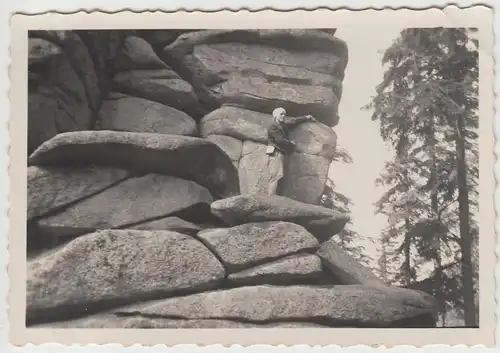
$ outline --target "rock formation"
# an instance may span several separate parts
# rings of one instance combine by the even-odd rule
[[[339,121],[338,108],[342,93],[342,81],[348,60],[347,45],[329,30],[280,30],[32,31],[29,36],[28,177],[28,243],[26,323],[35,327],[132,328],[359,327],[426,327],[435,325],[435,300],[425,293],[386,285],[335,243],[335,237],[349,221],[349,216],[318,206],[336,146],[335,127]],[[319,122],[299,125],[292,133],[298,149],[287,158],[281,196],[265,196],[268,180],[265,131],[271,122],[271,111],[281,105],[293,116],[312,114]]]

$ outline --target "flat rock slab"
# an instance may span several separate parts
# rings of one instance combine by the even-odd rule
[[[187,53],[192,53],[194,48],[198,45],[205,44],[229,43],[258,44],[287,49],[300,52],[319,51],[333,54],[341,58],[342,62],[338,69],[344,70],[348,59],[348,48],[345,42],[329,33],[315,29],[246,29],[244,30],[205,30],[187,33],[182,34],[172,43],[164,48],[162,55],[171,58],[182,59]]]
[[[198,237],[216,254],[230,272],[234,272],[261,263],[303,250],[311,250],[317,248],[319,245],[318,241],[305,229],[301,226],[292,223],[280,222],[263,222],[259,223],[249,223],[229,228],[223,228],[204,230],[198,233]]]
[[[316,237],[321,242],[325,241],[341,231],[349,220],[349,216],[340,213],[320,206],[307,204],[292,200],[286,197],[280,196],[250,195],[240,195],[233,197],[215,201],[211,205],[211,210],[213,214],[227,222],[228,224],[235,225],[251,222],[280,221],[295,223],[304,227]]]
[[[274,261],[260,265],[235,273],[229,275],[227,281],[230,286],[269,284],[295,284],[299,281],[321,278],[323,269],[320,258],[312,254],[300,254],[293,255]]]
[[[238,174],[230,158],[215,144],[204,139],[192,137],[174,135],[109,131],[81,131],[77,132],[60,134],[43,144],[29,157],[28,165],[58,165],[93,164],[111,166],[122,168],[140,173],[153,173],[170,175],[194,181],[205,187],[215,196],[225,197],[239,194],[239,181]]]
[[[28,263],[27,274],[27,321],[32,323],[73,317],[92,311],[92,309],[148,299],[164,297],[180,291],[199,290],[206,289],[224,277],[225,273],[223,267],[210,251],[198,241],[187,235],[166,231],[112,230],[107,230],[94,233],[74,240],[57,250]]]
[[[122,228],[169,215],[192,208],[194,213],[200,213],[200,209],[205,204],[206,213],[209,213],[209,204],[213,199],[207,189],[193,182],[169,176],[152,174],[146,176],[128,179],[96,195],[86,199],[67,208],[63,211],[54,215],[39,220],[38,225],[45,233],[60,236],[76,235],[101,229]]]
[[[134,36],[127,36],[124,40],[123,44],[114,61],[114,67],[115,71],[122,71],[138,69],[148,69],[152,70],[157,69],[164,69],[169,67],[157,56],[151,45],[147,41],[140,37]]]
[[[90,196],[128,177],[129,173],[125,170],[108,167],[94,167],[90,166],[77,168],[57,167],[46,167],[30,166],[27,171],[28,179],[27,184],[28,188],[27,203],[28,208],[27,215],[28,220],[48,213]]]
[[[115,311],[117,313],[138,313],[145,316],[150,315],[157,317],[193,319],[222,319],[243,320],[257,323],[261,322],[294,320],[321,322],[329,326],[386,327],[417,324],[413,322],[426,317],[424,321],[428,325],[432,322],[436,303],[432,297],[421,292],[389,287],[383,289],[359,285],[340,285],[331,287],[299,286],[263,286],[243,287],[220,291],[200,293],[179,298],[173,298],[157,301],[149,306],[122,308]]]
[[[193,69],[197,69],[196,74],[201,81],[210,75],[216,75],[222,78],[227,77],[227,73],[243,72],[261,76],[276,81],[288,81],[316,86],[336,87],[340,81],[340,77],[335,77],[330,73],[343,71],[341,67],[335,67],[342,62],[336,55],[319,51],[295,51],[273,46],[263,45],[258,43],[250,44],[230,42],[232,43],[203,44],[195,46],[188,63]]]
[[[194,236],[204,228],[194,223],[189,222],[177,217],[167,217],[143,223],[133,226],[129,227],[129,229],[148,230],[167,230],[174,231],[180,233]]]
[[[288,114],[292,116],[298,116],[310,114],[314,116],[317,120],[329,126],[335,126],[339,123],[338,109],[339,101],[330,87],[304,85],[286,82],[271,82],[264,78],[259,76],[248,76],[240,74],[241,75],[233,75],[226,81],[217,86],[216,93],[212,98],[219,104],[234,104],[248,109],[270,114],[275,108],[280,106],[287,110]]]
[[[186,329],[203,328],[302,328],[323,328],[328,327],[309,322],[297,322],[253,323],[242,322],[230,320],[208,320],[198,319],[194,320],[158,318],[144,317],[139,315],[135,316],[121,316],[108,313],[106,314],[100,314],[73,320],[55,322],[39,324],[30,326],[34,328],[82,328],[86,329],[99,328],[115,328],[156,329],[182,328]]]
[[[187,114],[176,109],[160,103],[140,98],[127,96],[116,99],[109,99],[104,101],[99,112],[99,129],[106,130],[155,133],[179,135],[194,136],[197,134],[197,128],[196,121]]]
[[[323,261],[326,267],[340,280],[342,284],[358,284],[367,285],[375,287],[379,286],[384,287],[388,286],[384,282],[372,273],[369,269],[362,265],[335,243],[333,239],[332,239],[322,244],[320,248],[316,253]]]
[[[164,104],[185,112],[191,116],[195,117],[203,115],[198,99],[191,84],[181,78],[172,70],[169,68],[160,70],[133,70],[120,72],[113,76],[113,90],[124,93],[129,95],[154,101]]]

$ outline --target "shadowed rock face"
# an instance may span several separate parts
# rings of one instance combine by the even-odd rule
[[[347,44],[334,36],[336,29],[191,30],[69,31],[29,31],[28,154],[28,221],[27,326],[58,328],[140,328],[403,327],[434,327],[436,320],[435,300],[422,292],[387,286],[339,245],[336,236],[348,223],[349,216],[318,206],[337,146],[337,136],[333,129],[339,121],[338,109],[348,57]],[[279,106],[286,108],[288,117],[312,114],[317,120],[297,125],[288,135],[296,144],[296,150],[287,154],[278,196],[266,196],[270,177],[267,130],[272,122],[272,111]]]
[[[216,195],[227,196],[237,194],[239,190],[238,175],[229,157],[216,145],[206,140],[198,138],[173,135],[108,131],[79,131],[79,132],[60,134],[38,148],[29,158],[28,165],[42,165],[63,166],[81,164],[93,164],[115,166],[139,173],[154,173],[172,175],[192,180],[207,188],[211,192]]]

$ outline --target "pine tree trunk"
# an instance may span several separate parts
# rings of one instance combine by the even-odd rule
[[[440,222],[439,208],[438,191],[437,168],[437,153],[436,148],[437,142],[435,134],[435,119],[433,115],[431,115],[430,122],[430,133],[429,140],[432,162],[430,173],[431,197],[431,205],[432,219],[437,222]],[[443,274],[441,252],[441,236],[440,232],[435,232],[434,237],[434,258],[436,266],[435,269],[435,277],[438,281],[435,281],[435,289],[436,293],[442,293],[443,283]],[[439,309],[442,315],[442,324],[444,328],[445,323],[446,307],[444,299],[439,300]]]
[[[477,326],[474,297],[472,260],[472,243],[469,220],[470,222],[469,199],[467,181],[467,168],[465,158],[465,143],[463,133],[464,117],[459,113],[456,118],[455,133],[457,164],[457,173],[459,196],[458,194],[459,210],[460,246],[462,254],[461,263],[463,290],[465,325],[468,327]]]
[[[404,257],[405,265],[404,263],[405,274],[404,272],[405,284],[406,286],[411,284],[412,280],[410,265],[411,255],[410,249],[411,243],[411,239],[409,238],[410,230],[411,226],[408,218],[405,218],[405,222],[406,232],[404,243]]]

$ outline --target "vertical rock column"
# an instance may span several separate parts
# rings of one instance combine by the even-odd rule
[[[338,106],[342,88],[342,80],[347,61],[347,45],[331,34],[318,30],[210,30],[185,33],[163,49],[161,57],[185,79],[191,83],[204,109],[210,111],[200,122],[200,135],[217,144],[228,154],[239,172],[241,194],[265,194],[269,180],[268,157],[265,153],[267,141],[267,129],[272,122],[272,111],[280,106],[286,109],[289,116],[313,115],[319,123],[306,123],[298,126],[290,135],[298,143],[298,149],[285,160],[285,176],[280,191],[282,195],[301,202],[317,204],[323,191],[328,171],[336,145],[336,136],[332,129],[338,122]]]

